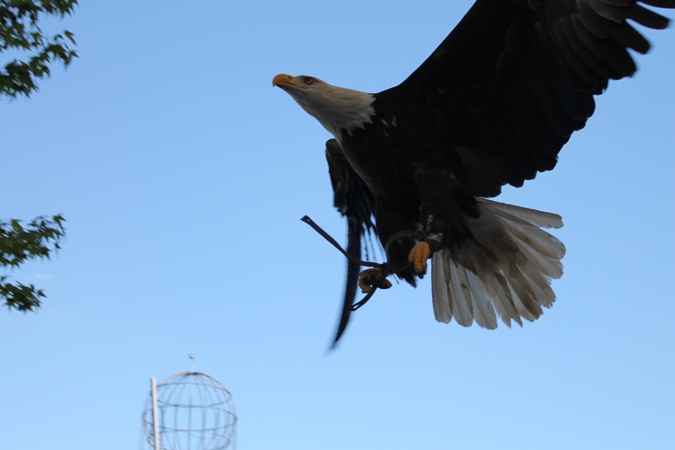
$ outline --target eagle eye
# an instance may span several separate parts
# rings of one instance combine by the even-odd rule
[[[310,77],[305,77],[304,82],[306,85],[310,85],[312,84],[314,80]]]

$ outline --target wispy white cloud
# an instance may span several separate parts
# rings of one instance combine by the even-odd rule
[[[36,273],[35,276],[37,279],[44,280],[52,280],[56,277],[52,274],[46,274]]]

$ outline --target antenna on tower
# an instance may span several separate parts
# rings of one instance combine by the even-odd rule
[[[189,372],[191,373],[195,373],[194,371],[194,367],[193,363],[195,359],[196,358],[194,354],[190,353],[192,354],[189,354],[190,364],[190,368]]]

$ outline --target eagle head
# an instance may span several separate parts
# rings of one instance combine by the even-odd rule
[[[354,128],[363,128],[366,123],[372,123],[371,117],[376,113],[373,107],[375,99],[374,95],[354,90],[337,87],[329,84],[315,77],[303,75],[295,76],[280,74],[273,78],[273,86],[281,88],[286,92],[309,114],[317,119],[337,140],[341,141],[343,132],[350,134]]]

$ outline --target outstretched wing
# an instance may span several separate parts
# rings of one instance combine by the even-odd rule
[[[334,205],[347,220],[348,226],[348,239],[347,252],[357,259],[361,259],[362,245],[368,237],[376,237],[376,231],[373,221],[373,214],[375,207],[375,200],[372,192],[352,168],[344,155],[341,147],[334,138],[326,142],[326,156],[328,163],[330,177],[334,193]],[[357,292],[360,266],[349,259],[343,305],[341,316],[333,345],[337,343],[347,326]]]
[[[675,8],[675,0],[477,0],[466,16],[425,62],[401,84],[376,95],[376,104],[395,112],[398,123],[407,123],[408,128],[421,130],[421,135],[433,139],[432,145],[444,153],[444,157],[477,196],[496,196],[504,184],[519,186],[539,172],[550,170],[556,165],[558,153],[574,131],[581,129],[596,107],[592,96],[603,93],[609,80],[631,76],[637,68],[627,49],[646,54],[651,45],[628,23],[627,19],[652,29],[663,29],[669,20],[644,8],[640,3],[665,8]]]

